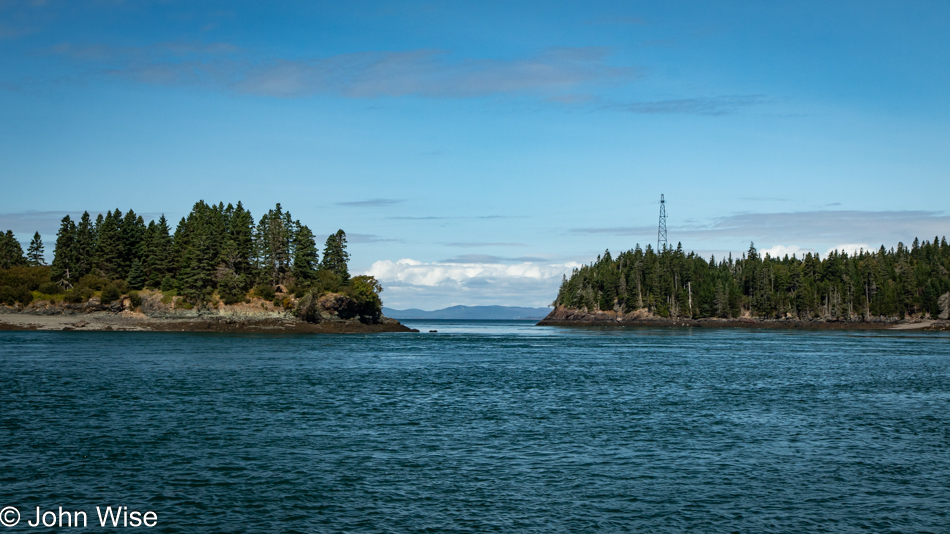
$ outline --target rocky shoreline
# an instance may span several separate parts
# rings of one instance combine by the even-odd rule
[[[653,315],[643,310],[625,314],[612,311],[592,311],[572,309],[561,306],[556,308],[537,325],[544,326],[589,327],[686,327],[733,328],[802,329],[825,330],[909,330],[950,331],[950,321],[912,318],[907,319],[874,317],[869,320],[848,320],[825,318],[802,320],[794,318],[772,319],[764,319],[745,317],[727,319],[717,318],[692,319],[688,318],[666,318]]]
[[[180,300],[163,301],[161,293],[141,292],[141,303],[134,305],[128,297],[105,305],[95,297],[83,303],[73,304],[60,302],[36,301],[27,306],[0,306],[0,330],[116,331],[267,333],[289,333],[294,334],[412,332],[418,331],[380,314],[361,316],[350,312],[351,304],[343,295],[329,294],[320,299],[314,321],[306,321],[299,318],[290,310],[258,298],[246,303],[227,305],[220,303],[214,307],[199,310],[181,306]]]
[[[411,329],[395,320],[386,318],[375,324],[365,324],[358,321],[338,321],[319,323],[310,323],[288,316],[241,318],[218,316],[183,317],[174,319],[149,317],[139,313],[124,313],[98,312],[69,315],[40,315],[18,312],[0,311],[0,330],[112,331],[194,332],[253,333],[289,333],[294,334],[412,332],[417,330]]]

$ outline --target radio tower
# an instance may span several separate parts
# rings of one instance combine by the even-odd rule
[[[657,253],[662,252],[662,250],[668,247],[667,234],[667,216],[665,208],[665,202],[664,195],[661,194],[659,219]]]

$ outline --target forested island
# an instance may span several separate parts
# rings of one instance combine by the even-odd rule
[[[945,238],[936,238],[932,241],[914,240],[910,248],[901,243],[895,248],[854,253],[832,252],[823,259],[816,254],[778,258],[760,255],[753,244],[741,258],[705,259],[691,252],[685,253],[681,244],[656,251],[649,246],[642,250],[639,245],[614,257],[608,250],[595,261],[578,269],[563,280],[551,314],[540,324],[755,324],[769,326],[835,325],[870,326],[912,321],[947,320],[950,303],[950,246]]]
[[[164,319],[167,329],[238,329],[252,325],[312,331],[300,325],[324,325],[326,331],[364,331],[375,324],[377,330],[402,330],[403,326],[382,316],[381,286],[372,276],[349,276],[346,234],[342,229],[327,237],[321,257],[313,232],[278,204],[257,220],[241,204],[208,204],[200,200],[172,231],[164,215],[147,223],[131,209],[124,213],[117,209],[94,218],[86,211],[76,222],[68,215],[62,218],[51,263],[46,266],[43,241],[37,231],[25,253],[11,230],[0,236],[0,308],[38,315],[87,314],[98,312],[125,313],[136,326],[135,319]]]

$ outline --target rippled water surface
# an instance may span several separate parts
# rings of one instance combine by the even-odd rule
[[[89,529],[100,530],[94,506],[119,505],[158,513],[158,532],[950,532],[950,336],[933,332],[806,332],[682,329],[583,330],[534,327],[527,323],[410,323],[423,333],[325,336],[279,336],[151,333],[0,332],[0,507],[15,506],[24,514],[19,526],[3,531],[44,531],[26,526],[37,508],[88,511]]]

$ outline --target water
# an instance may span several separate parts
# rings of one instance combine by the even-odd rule
[[[90,530],[100,530],[95,506],[119,506],[157,513],[157,532],[950,532],[950,336],[941,333],[542,328],[520,323],[409,322],[420,334],[297,336],[92,332],[0,332],[0,507],[16,506],[22,522],[8,532],[55,530],[26,526],[40,510],[84,510]]]

